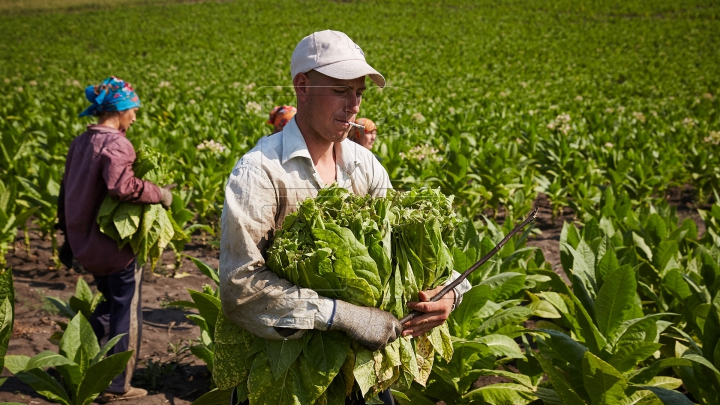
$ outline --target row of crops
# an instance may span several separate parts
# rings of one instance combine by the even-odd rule
[[[368,88],[360,112],[380,125],[375,150],[397,189],[432,187],[454,197],[455,210],[465,225],[457,229],[451,249],[457,270],[488,252],[514,222],[528,214],[540,192],[548,196],[554,216],[571,207],[578,220],[565,224],[560,238],[561,266],[573,284],[569,288],[554,272],[540,250],[525,246],[529,233],[513,239],[494,260],[472,276],[473,288],[447,322],[455,351],[451,359],[435,358],[425,387],[415,383],[394,392],[399,400],[419,405],[441,399],[448,403],[634,404],[639,403],[720,403],[720,296],[720,206],[715,191],[720,190],[720,6],[709,0],[630,2],[617,5],[563,1],[444,2],[441,6],[421,1],[328,3],[323,1],[214,3],[127,7],[119,19],[116,10],[0,16],[0,267],[21,228],[33,227],[55,241],[56,203],[68,145],[90,122],[76,116],[85,106],[83,88],[113,74],[132,83],[144,103],[128,136],[137,149],[145,145],[167,153],[168,174],[177,185],[172,213],[180,228],[217,234],[225,181],[237,159],[272,129],[264,122],[272,106],[295,103],[289,75],[289,57],[297,41],[312,31],[329,28],[344,31],[362,46],[370,63],[388,78],[387,89]],[[191,315],[204,331],[192,352],[214,369],[215,333],[219,304],[215,287],[190,293],[199,315]],[[693,221],[679,223],[674,209],[665,202],[666,193],[686,186],[691,190],[707,230],[701,237]],[[475,388],[477,378],[499,374],[508,382]],[[504,210],[505,225],[497,226],[491,214]],[[33,370],[24,362],[12,364],[18,372]],[[214,270],[197,263],[206,274],[217,280]],[[228,392],[217,389],[208,398],[221,398]]]

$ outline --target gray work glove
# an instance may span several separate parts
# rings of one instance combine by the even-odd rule
[[[373,307],[367,307],[357,306],[340,300],[336,300],[335,312],[329,329],[343,331],[352,339],[356,341],[369,350],[374,351],[381,349],[398,338],[402,331],[402,326],[398,320],[390,313]]]
[[[172,188],[176,187],[176,184],[172,183],[174,184],[167,185],[161,188],[160,187],[161,195],[161,200],[160,202],[165,209],[169,209],[172,203],[173,197],[171,190]]]

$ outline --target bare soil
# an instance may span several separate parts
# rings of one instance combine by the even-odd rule
[[[163,255],[162,262],[155,274],[145,270],[142,287],[143,332],[139,363],[132,385],[148,389],[151,395],[131,402],[139,405],[162,404],[189,404],[210,389],[210,375],[204,363],[189,354],[188,345],[199,336],[199,328],[184,317],[190,312],[168,305],[171,301],[191,299],[185,288],[201,290],[203,285],[213,283],[197,269],[189,259],[182,258],[180,267],[175,268],[175,255],[169,251]],[[82,276],[94,290],[95,283],[92,276],[80,267],[56,269],[51,256],[51,242],[31,230],[29,252],[24,242],[24,234],[20,232],[12,251],[5,257],[13,271],[16,293],[16,317],[8,354],[32,356],[44,350],[58,351],[48,339],[54,332],[60,330],[57,322],[66,320],[43,297],[52,296],[68,300],[74,292],[77,279]],[[563,222],[574,220],[575,214],[569,207],[554,219],[547,196],[540,195],[534,203],[540,208],[536,226],[542,234],[531,237],[527,245],[539,247],[556,272],[569,282],[560,265],[559,238]],[[0,388],[0,402],[9,401],[38,405],[51,404],[7,371],[3,370],[2,377],[9,377]],[[683,188],[668,193],[667,198],[677,208],[680,222],[689,217],[696,222],[701,236],[706,230],[692,202],[692,193]],[[198,258],[217,269],[219,251],[200,237],[195,237],[183,253]],[[475,385],[480,386],[506,381],[500,377],[482,377]],[[497,220],[503,222],[503,214],[500,210]],[[60,234],[59,245],[63,241]]]

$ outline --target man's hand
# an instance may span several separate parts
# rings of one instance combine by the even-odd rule
[[[419,298],[421,302],[408,302],[407,306],[411,309],[426,313],[406,322],[403,326],[402,336],[412,335],[412,337],[417,337],[444,323],[452,311],[455,298],[455,291],[453,290],[444,295],[441,299],[436,302],[429,302],[430,299],[438,293],[445,286],[439,286],[432,290],[424,291],[419,293]]]
[[[169,209],[172,203],[173,197],[171,190],[177,186],[174,182],[173,184],[167,185],[161,188],[161,200],[160,202],[165,209]]]
[[[332,324],[329,330],[339,330],[344,332],[352,339],[358,342],[369,350],[374,351],[381,349],[398,338],[402,330],[400,322],[390,313],[377,308],[357,306],[340,300],[335,300],[336,304],[335,313],[332,319]]]

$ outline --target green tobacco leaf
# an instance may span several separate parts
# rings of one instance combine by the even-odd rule
[[[133,351],[127,351],[112,355],[90,366],[84,375],[81,383],[80,383],[75,401],[75,405],[88,405],[104,390],[108,387],[116,376],[122,373],[133,354]]]
[[[60,353],[80,366],[83,371],[87,369],[91,361],[100,351],[96,336],[91,326],[82,314],[77,314],[69,323],[60,342]]]
[[[12,335],[12,330],[14,321],[13,316],[14,311],[13,304],[8,297],[7,297],[2,300],[2,304],[0,304],[0,369],[1,371],[4,364],[4,359],[9,343],[9,341]]]
[[[519,384],[505,383],[498,383],[479,388],[471,391],[463,396],[463,399],[473,402],[477,401],[480,403],[491,405],[519,404],[528,404],[537,398],[533,390],[525,386]]]
[[[291,365],[301,353],[306,343],[305,339],[301,338],[302,339],[295,339],[273,340],[265,339],[265,343],[268,361],[272,374],[276,380],[280,379],[287,371]]]
[[[191,259],[198,269],[205,275],[210,278],[214,281],[216,285],[219,285],[220,280],[219,279],[218,271],[213,268],[202,261],[191,256],[186,256]]]
[[[199,313],[205,320],[208,326],[210,335],[214,336],[216,326],[219,313],[221,312],[221,303],[219,299],[211,295],[192,290],[187,290],[193,300]]]
[[[115,336],[106,343],[101,349],[94,357],[91,362],[91,365],[95,364],[103,358],[111,348],[112,349],[122,337],[126,335],[126,333],[122,333]]]
[[[505,333],[514,334],[518,329],[520,324],[528,319],[532,314],[532,310],[524,307],[513,307],[501,311],[493,315],[480,325],[476,330],[472,332],[471,337],[482,336],[499,333],[501,334]]]
[[[467,337],[470,332],[478,327],[481,321],[476,315],[490,298],[491,292],[490,286],[486,285],[479,285],[473,287],[463,295],[463,299],[461,303],[455,310],[451,312],[449,322],[453,335],[462,338]]]
[[[61,365],[74,365],[74,362],[59,354],[51,351],[44,351],[30,358],[25,367],[25,370],[29,370],[35,368],[40,368],[55,367]]]
[[[70,405],[71,401],[61,384],[45,371],[37,368],[15,374],[21,381],[30,386],[39,394],[53,401],[66,405]]]
[[[113,223],[115,226],[121,239],[127,239],[138,231],[143,211],[143,206],[138,204],[125,203],[121,203],[114,212],[113,217]]]
[[[193,405],[227,405],[230,403],[230,399],[233,389],[221,390],[217,388],[207,392],[197,399],[191,403]]]
[[[26,369],[26,366],[30,359],[30,356],[20,355],[9,355],[5,357],[5,366],[8,370],[14,374],[20,373]]]
[[[585,404],[581,397],[579,396],[561,373],[552,363],[552,362],[539,353],[535,353],[534,355],[541,365],[550,382],[555,389],[555,392],[558,398],[566,405],[581,405]]]
[[[554,330],[540,329],[537,331],[547,334],[548,338],[544,340],[544,343],[553,350],[555,356],[561,358],[572,365],[580,365],[584,356],[588,349],[580,343],[576,341],[566,334]]]
[[[694,403],[689,400],[686,396],[677,391],[665,389],[660,387],[643,385],[638,385],[634,387],[636,387],[650,391],[659,399],[665,405],[691,405]]]
[[[645,360],[663,346],[663,344],[647,342],[639,342],[620,346],[618,349],[608,361],[609,364],[616,368],[619,372],[624,373],[634,369],[638,363]]]
[[[513,358],[526,359],[518,345],[514,340],[507,336],[494,334],[494,335],[483,336],[473,340],[474,342],[481,343],[487,346],[493,356],[505,356],[509,358]]]
[[[715,349],[720,342],[720,293],[717,293],[712,301],[712,305],[710,308],[708,315],[706,319],[702,337],[702,348],[704,357],[708,359],[714,359]],[[717,369],[720,364],[714,363]]]
[[[529,388],[534,389],[535,387],[530,378],[526,375],[502,370],[489,370],[485,369],[483,370],[479,370],[479,375],[490,376],[501,376],[509,379],[515,382],[523,385]]]
[[[595,304],[595,315],[599,331],[607,338],[611,340],[619,326],[626,320],[633,307],[637,287],[634,270],[628,264],[620,267],[608,276],[598,294]]]
[[[636,384],[643,384],[649,381],[661,371],[670,367],[683,366],[685,367],[693,365],[690,360],[679,358],[666,358],[654,362],[649,366],[636,370],[626,375],[627,380]]]
[[[613,367],[596,356],[589,352],[586,352],[583,359],[583,375],[584,385],[591,399],[593,405],[609,405],[618,404],[626,398],[625,391],[627,387],[627,383],[621,374]]]

